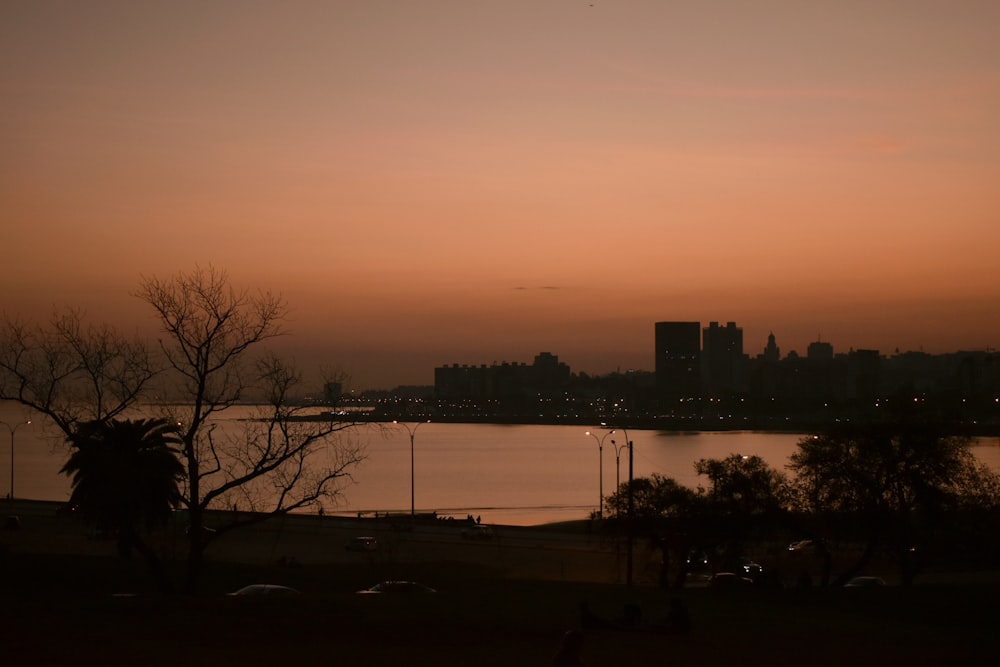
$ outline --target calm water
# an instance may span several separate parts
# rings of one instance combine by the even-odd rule
[[[605,437],[602,459],[595,439],[581,426],[536,426],[426,423],[417,429],[414,441],[414,488],[416,509],[463,517],[470,513],[488,523],[523,525],[584,518],[597,508],[601,488],[607,496],[615,489],[618,468],[612,438],[619,446],[626,441],[621,432]],[[637,478],[656,472],[693,487],[702,482],[693,471],[693,463],[702,458],[720,458],[732,453],[761,455],[773,467],[783,468],[801,436],[782,433],[752,432],[672,433],[633,429],[627,432],[634,444],[634,473]],[[367,459],[353,471],[353,483],[345,483],[338,513],[410,511],[410,436],[402,427],[389,424],[381,432],[373,427],[359,432],[367,450]],[[65,446],[40,422],[16,430],[14,456],[14,490],[17,497],[42,500],[63,500],[69,497],[69,479],[58,473],[67,456]],[[10,435],[0,424],[0,495],[6,496],[10,489]],[[978,457],[1000,471],[1000,438],[985,439],[974,449]],[[8,405],[0,409],[0,419],[11,425],[27,418],[21,409]],[[627,448],[620,455],[620,478],[628,479]],[[603,485],[599,473],[603,461]]]

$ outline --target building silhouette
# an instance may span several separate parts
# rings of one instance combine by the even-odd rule
[[[435,368],[435,393],[439,398],[452,399],[460,398],[521,400],[530,397],[552,397],[564,392],[570,381],[571,373],[569,366],[559,360],[557,356],[546,351],[536,355],[532,364],[503,362],[498,364],[473,366],[454,364]]]
[[[833,347],[829,342],[817,341],[810,343],[807,349],[807,359],[818,361],[831,361],[834,357],[834,352]]]
[[[762,356],[764,360],[771,363],[777,363],[780,359],[780,349],[777,345],[774,333],[770,332],[768,337],[768,341]]]
[[[680,403],[690,398],[700,397],[702,392],[701,381],[701,327],[699,322],[657,322],[654,326],[655,352],[655,372],[657,396],[663,408],[670,410],[682,410]]]
[[[655,323],[654,371],[632,370],[601,375],[575,374],[555,355],[546,351],[536,355],[532,363],[456,364],[434,368],[435,385],[413,393],[410,410],[438,418],[462,419],[639,423],[670,428],[811,428],[839,421],[886,417],[892,410],[921,408],[948,420],[981,429],[987,424],[1000,424],[1000,353],[990,349],[934,355],[909,351],[885,356],[873,349],[854,349],[837,353],[831,343],[819,340],[809,344],[804,357],[791,350],[783,357],[773,330],[761,352],[751,357],[743,350],[743,329],[734,323],[711,322],[703,329],[699,322],[667,321]],[[371,395],[385,410],[400,411],[400,402]],[[326,387],[327,400],[333,400],[340,387]]]
[[[745,364],[743,349],[743,330],[733,322],[728,322],[725,327],[720,327],[718,322],[711,322],[702,331],[702,387],[704,395],[715,396],[731,395],[744,391],[743,371]]]

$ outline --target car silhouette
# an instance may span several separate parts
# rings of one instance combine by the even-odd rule
[[[358,536],[349,541],[344,547],[348,551],[367,552],[376,551],[378,546],[377,538],[370,536]]]
[[[720,572],[711,576],[708,582],[709,588],[728,589],[741,588],[754,585],[752,579],[740,575],[732,572]]]
[[[436,590],[426,585],[411,581],[397,580],[391,581],[383,581],[367,589],[357,591],[358,594],[378,594],[401,593],[436,593]]]
[[[818,544],[816,541],[809,539],[804,539],[791,543],[788,548],[788,551],[800,553],[813,553],[818,549]]]
[[[251,584],[228,594],[232,596],[249,597],[282,598],[295,597],[301,594],[297,589],[283,585],[271,584]]]
[[[743,575],[752,578],[760,576],[763,572],[763,567],[758,563],[748,558],[742,558],[740,561],[740,568],[742,569]]]
[[[476,524],[462,529],[460,534],[463,539],[477,539],[488,540],[494,538],[494,530],[489,526]]]
[[[881,587],[886,585],[883,578],[875,576],[857,576],[854,577],[844,584],[844,587],[854,588],[869,587]]]

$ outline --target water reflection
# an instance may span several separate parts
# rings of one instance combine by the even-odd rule
[[[599,464],[592,439],[584,435],[587,427],[424,423],[415,442],[413,473],[415,480],[414,510],[461,517],[480,515],[484,523],[526,525],[585,518],[598,507],[599,488],[612,494],[615,483],[615,454],[610,445],[603,448],[603,486],[599,478]],[[801,436],[794,434],[758,432],[720,432],[672,433],[629,429],[629,437],[634,443],[634,474],[638,477],[659,473],[694,488],[700,482],[692,466],[700,458],[722,458],[733,453],[762,456],[771,466],[783,468]],[[355,435],[367,444],[367,458],[352,474],[353,481],[344,482],[342,504],[333,510],[339,514],[386,512],[409,513],[411,498],[410,438],[399,428],[365,428]],[[18,432],[16,468],[18,498],[61,501],[69,497],[69,480],[58,472],[67,457],[65,444],[37,423]],[[988,438],[973,451],[992,468],[1000,471],[1000,438]],[[0,448],[0,486],[10,473],[6,448]],[[18,419],[22,414],[15,406],[0,408],[0,420]],[[627,452],[622,453],[621,480],[627,479]],[[238,422],[225,419],[221,428],[235,428]]]

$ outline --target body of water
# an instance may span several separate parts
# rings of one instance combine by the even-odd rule
[[[628,479],[628,452],[624,432],[592,431],[603,440],[603,452],[594,437],[586,435],[587,427],[569,426],[425,423],[420,425],[414,436],[413,489],[416,511],[463,517],[470,514],[487,523],[526,525],[585,518],[597,508],[602,490],[605,497],[614,491],[617,479]],[[629,429],[628,436],[633,442],[633,468],[635,478],[657,473],[692,487],[707,481],[694,474],[693,463],[702,458],[721,458],[730,454],[759,455],[774,467],[783,470],[802,435],[764,432],[706,432],[682,433]],[[344,484],[338,513],[409,512],[411,492],[410,433],[401,425],[385,424],[380,428],[361,426],[356,435],[366,446],[367,458],[352,471],[352,480]],[[41,421],[19,427],[14,438],[13,479],[15,497],[40,500],[66,500],[70,493],[69,479],[58,471],[67,458],[67,446]],[[978,457],[1000,471],[1000,438],[983,439],[974,449]],[[10,489],[11,458],[8,441],[0,446],[0,491],[5,497]],[[12,426],[31,416],[16,406],[6,405],[0,412],[0,419]],[[0,444],[10,432],[0,425]],[[235,421],[224,421],[220,426],[233,428]]]

